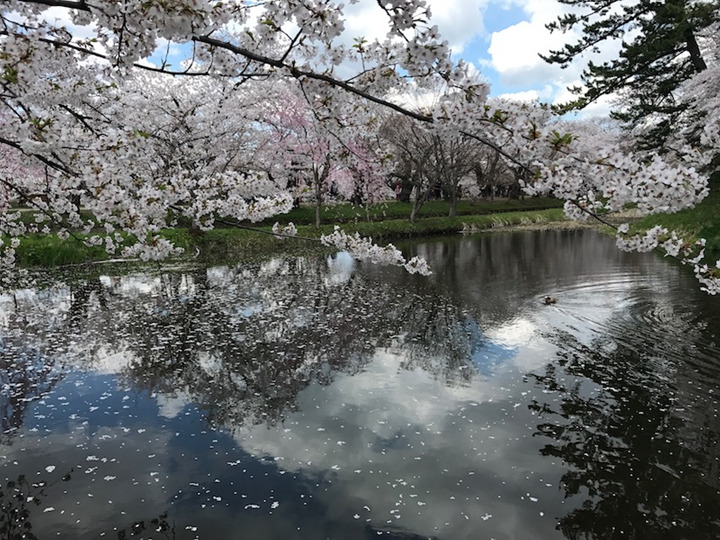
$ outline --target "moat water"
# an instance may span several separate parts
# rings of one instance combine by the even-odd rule
[[[429,277],[412,276],[399,269],[356,263],[347,256],[292,258],[218,266],[167,266],[121,274],[53,272],[33,288],[0,296],[0,497],[2,538],[54,538],[301,539],[432,538],[443,539],[720,538],[720,417],[720,300],[701,293],[689,270],[657,255],[618,252],[612,240],[591,231],[546,231],[492,234],[404,244],[406,253],[426,256],[435,273]]]

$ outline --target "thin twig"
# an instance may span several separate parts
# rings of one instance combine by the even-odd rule
[[[601,217],[597,214],[589,210],[584,206],[579,203],[574,199],[569,201],[569,202],[586,214],[603,224],[611,228],[616,231],[619,230],[617,226],[607,221]]]

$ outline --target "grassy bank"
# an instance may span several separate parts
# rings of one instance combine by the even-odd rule
[[[562,221],[565,219],[562,209],[507,212],[497,214],[462,216],[454,218],[434,217],[419,219],[413,223],[406,219],[369,222],[346,223],[341,226],[344,231],[372,238],[378,243],[386,243],[401,239],[448,234],[457,234],[465,228],[476,230],[490,230],[501,227],[530,225]],[[188,234],[186,230],[173,230],[172,234],[176,235],[177,244],[187,248],[191,252],[198,251],[204,258],[213,259],[228,257],[253,257],[272,252],[304,253],[310,251],[318,251],[323,249],[319,243],[305,240],[281,239],[255,232],[239,229],[220,228],[198,235],[189,235],[193,242],[184,245],[182,236]],[[298,236],[308,238],[319,238],[321,234],[326,234],[332,232],[334,225],[323,225],[319,229],[309,225],[297,226]]]
[[[374,222],[392,220],[407,220],[411,212],[411,204],[397,201],[391,201],[382,203],[365,206],[342,204],[324,206],[322,210],[322,222],[343,224],[364,221]],[[493,201],[485,200],[459,200],[456,209],[457,216],[466,216],[483,215],[518,211],[541,210],[562,207],[562,202],[557,199],[542,197],[521,199],[498,199]],[[291,222],[297,225],[310,225],[315,223],[315,207],[310,205],[292,209],[288,214],[276,216],[267,221],[264,225],[271,225],[276,222],[286,224]],[[430,200],[419,209],[418,218],[438,218],[448,216],[449,204],[442,200]]]
[[[360,210],[350,205],[336,205],[322,215],[330,223],[330,215],[344,215],[346,219],[338,219],[345,231],[371,237],[382,244],[400,239],[441,234],[457,234],[464,228],[484,230],[510,226],[524,226],[561,221],[565,218],[560,208],[531,210],[538,206],[548,208],[547,200],[528,199],[524,201],[501,201],[476,204],[468,202],[462,205],[463,213],[455,218],[435,216],[419,218],[413,223],[408,220],[406,212],[401,219],[388,218],[365,221],[354,214]],[[300,254],[321,252],[325,250],[317,240],[282,239],[260,232],[231,227],[219,227],[210,231],[203,232],[186,228],[176,228],[163,231],[163,236],[185,250],[186,255],[209,261],[247,257],[254,258],[276,253]],[[86,246],[73,237],[63,241],[54,235],[33,235],[23,239],[16,252],[19,265],[26,267],[49,267],[106,260],[108,256],[102,248]],[[320,235],[332,232],[334,225],[330,224],[317,228],[306,223],[314,221],[314,210],[302,207],[283,217],[285,222],[298,223],[298,236],[318,240]],[[409,209],[405,204],[392,202],[384,207],[383,212],[392,214]],[[447,204],[440,201],[431,203],[429,211],[447,213]],[[271,232],[271,223],[264,223],[256,227],[267,233]],[[466,214],[471,208],[475,208],[477,214]],[[494,204],[498,210],[494,213],[490,212]],[[511,207],[527,209],[510,211]]]
[[[633,231],[639,231],[646,230],[656,225],[660,225],[668,229],[677,231],[684,240],[692,242],[699,238],[706,238],[706,253],[708,260],[713,261],[720,259],[720,173],[715,173],[710,181],[711,192],[700,204],[693,208],[675,213],[647,217],[640,220],[634,224]]]

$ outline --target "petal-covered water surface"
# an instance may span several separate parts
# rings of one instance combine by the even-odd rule
[[[0,499],[0,535],[4,538],[353,539],[376,538],[500,539],[605,538],[714,538],[720,536],[719,456],[720,303],[700,293],[689,271],[656,255],[619,253],[610,239],[590,231],[546,231],[457,238],[405,245],[405,252],[426,256],[435,273],[429,277],[411,276],[398,269],[357,264],[343,253],[329,258],[290,258],[212,267],[192,265],[112,275],[55,273],[43,285],[0,297]]]

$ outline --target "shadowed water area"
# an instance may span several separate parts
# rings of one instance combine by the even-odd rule
[[[427,258],[435,273],[429,278],[408,275],[403,270],[356,264],[347,256],[283,259],[218,267],[190,266],[94,277],[55,273],[41,286],[0,297],[0,538],[355,539],[380,538],[495,539],[720,538],[719,436],[720,300],[702,294],[689,271],[655,254],[619,253],[612,240],[589,230],[494,234],[409,244],[404,249]],[[558,300],[549,306],[541,302],[547,294]]]

